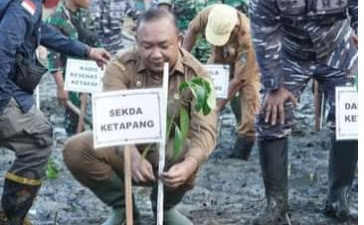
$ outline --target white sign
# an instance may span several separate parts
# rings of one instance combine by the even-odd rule
[[[216,93],[216,97],[219,98],[226,99],[228,96],[229,77],[230,71],[230,66],[228,65],[214,64],[205,64],[204,67],[208,73],[209,73],[213,81],[215,87]]]
[[[67,59],[66,71],[65,78],[65,90],[77,92],[94,93],[101,92],[103,87],[102,83],[103,71],[96,63],[95,61],[87,60],[71,59]]]
[[[149,143],[160,142],[162,141],[161,120],[161,114],[160,110],[161,106],[161,89],[145,89],[105,92],[93,94],[93,120],[94,146],[97,148],[111,146]]]
[[[336,87],[336,140],[358,140],[358,94],[355,87]]]

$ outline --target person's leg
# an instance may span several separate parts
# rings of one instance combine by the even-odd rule
[[[253,79],[251,80],[247,80],[242,88],[239,93],[239,97],[235,97],[231,102],[231,106],[235,116],[237,122],[236,127],[237,138],[234,147],[234,152],[237,157],[244,160],[248,160],[253,146],[255,141],[255,129],[254,124],[255,116],[259,110],[260,99],[259,92],[260,84],[259,79]]]
[[[112,147],[106,148],[95,149],[93,145],[93,140],[92,131],[87,131],[74,136],[67,141],[63,154],[65,163],[72,174],[81,184],[89,188],[99,199],[112,208],[112,212],[110,216],[102,225],[120,225],[125,219],[125,202],[123,176],[123,153]],[[134,203],[134,215],[136,221],[139,217],[139,213]]]
[[[0,127],[3,127],[0,131],[0,145],[10,149],[14,151],[16,158],[10,169],[5,176],[2,198],[2,207],[11,225],[22,225],[27,214],[34,200],[41,185],[43,176],[44,176],[48,160],[51,153],[52,140],[52,128],[50,124],[39,110],[34,105],[27,113],[23,113],[13,98],[0,116]]]
[[[333,131],[332,138],[332,146],[330,150],[329,161],[329,169],[328,173],[329,181],[329,188],[324,213],[329,216],[334,217],[340,220],[346,220],[352,218],[357,219],[350,214],[348,196],[353,179],[354,179],[358,156],[358,140],[346,141],[341,141],[337,140]],[[330,128],[335,129],[335,86],[354,86],[354,76],[357,71],[357,66],[353,67],[352,71],[340,71],[322,66],[318,68],[319,75],[318,80],[323,83],[324,92],[330,106],[328,116],[328,124]]]
[[[285,108],[285,120],[284,124],[278,123],[275,126],[265,122],[265,112],[260,112],[257,116],[256,129],[258,140],[258,145],[262,175],[264,183],[266,197],[267,203],[267,207],[263,210],[254,218],[253,223],[255,225],[267,225],[276,224],[281,220],[283,215],[288,211],[288,189],[287,158],[288,135],[290,134],[292,126],[294,122],[294,113],[293,115],[294,106],[292,102],[286,102],[284,106]],[[299,97],[306,86],[312,75],[306,68],[310,67],[303,62],[301,66],[296,60],[290,60],[286,58],[283,70],[284,72],[284,85],[283,87],[293,93],[296,98],[300,98]],[[263,100],[267,94],[265,91]]]

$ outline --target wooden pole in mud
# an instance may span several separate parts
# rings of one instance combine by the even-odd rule
[[[126,210],[126,225],[133,225],[133,211],[132,188],[131,169],[131,150],[129,146],[125,146],[124,149],[124,178],[125,190]]]
[[[82,132],[84,123],[85,113],[87,100],[88,94],[86,93],[82,93],[80,97],[81,101],[80,109],[80,113],[79,117],[78,122],[76,133],[78,133]]]

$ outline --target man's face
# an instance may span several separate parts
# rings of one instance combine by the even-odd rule
[[[174,66],[176,62],[178,57],[179,39],[175,28],[171,19],[165,18],[154,21],[148,22],[142,22],[139,27],[137,31],[137,39],[139,50],[140,55],[142,60],[149,70],[155,73],[163,73],[163,63],[168,62],[170,67]]]
[[[88,9],[90,5],[90,0],[74,0],[75,4],[79,7],[81,8]]]

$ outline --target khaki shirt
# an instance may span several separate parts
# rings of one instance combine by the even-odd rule
[[[179,99],[179,86],[185,80],[198,76],[209,78],[202,65],[189,53],[180,47],[178,59],[175,66],[170,70],[168,100],[168,115],[172,115],[171,111],[175,107],[183,107],[189,112],[190,122],[188,137],[189,141],[189,146],[185,153],[185,157],[190,156],[194,157],[200,164],[206,160],[216,145],[216,132],[217,116],[214,109],[209,115],[205,116],[201,113],[196,112],[194,108],[188,103],[182,106],[174,103],[173,99]],[[136,89],[162,87],[162,76],[154,75],[148,70],[146,66],[140,58],[137,49],[132,49],[119,53],[108,65],[103,79],[104,87],[104,91],[112,91],[126,89]],[[183,98],[185,99],[192,100],[192,94],[185,91]],[[179,121],[179,113],[174,117],[175,121]],[[137,146],[140,151],[142,151],[141,147]],[[176,112],[180,111],[177,108]]]
[[[237,11],[240,24],[238,35],[223,46],[218,47],[213,45],[210,58],[208,61],[210,63],[225,64],[229,64],[231,67],[231,75],[235,78],[240,80],[245,81],[250,79],[259,80],[259,69],[257,62],[255,58],[255,51],[252,43],[250,30],[250,26],[249,19],[241,12]],[[207,7],[202,10],[190,23],[189,28],[194,34],[200,33],[204,34],[207,25],[209,14],[213,7],[219,7],[215,4]]]

